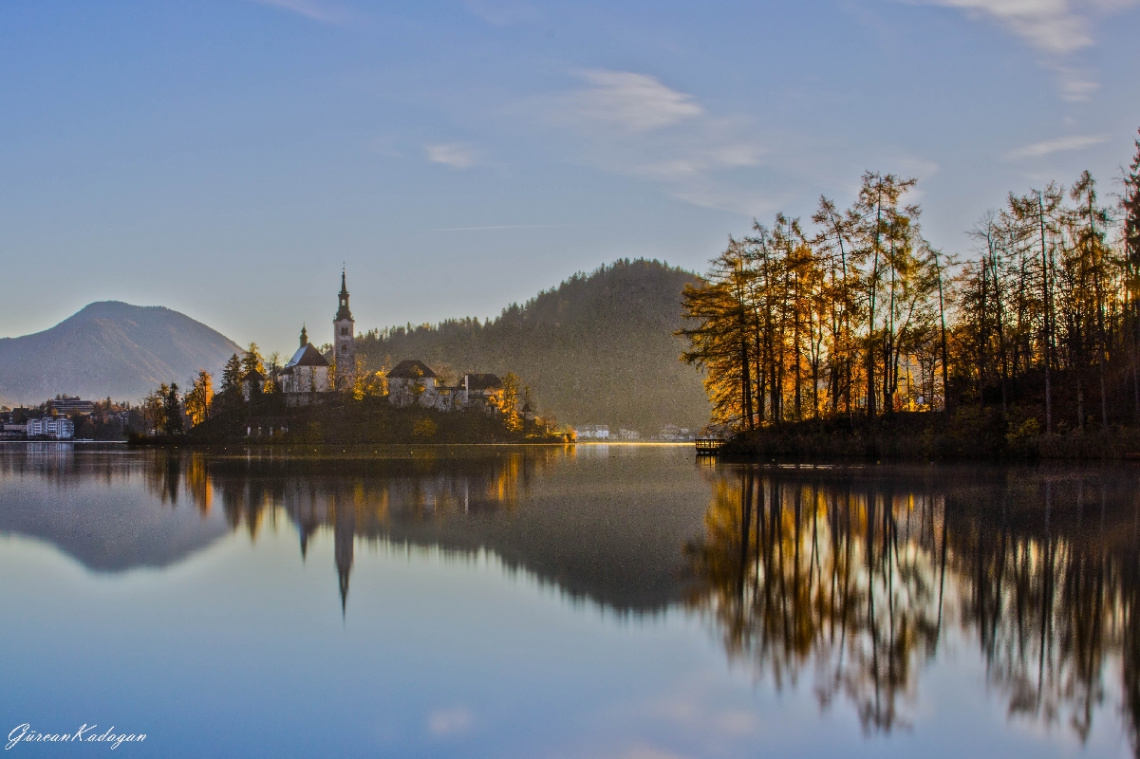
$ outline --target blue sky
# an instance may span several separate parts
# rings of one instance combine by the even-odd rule
[[[346,264],[358,328],[497,314],[501,307],[617,257],[651,256],[700,271],[726,240],[779,211],[809,217],[821,192],[847,205],[864,169],[918,176],[925,235],[944,251],[969,254],[968,228],[1007,195],[1092,170],[1106,195],[1116,190],[1140,122],[1140,0],[846,0],[811,2],[549,2],[475,0],[369,3],[358,0],[161,0],[67,3],[45,0],[0,5],[0,242],[0,336],[45,329],[95,299],[166,305],[270,351],[291,351],[303,320],[318,343],[329,339],[342,261]]]

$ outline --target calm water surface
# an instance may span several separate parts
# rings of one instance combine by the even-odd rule
[[[1140,469],[1129,467],[751,467],[697,463],[688,447],[469,448],[349,450],[290,456],[271,449],[181,455],[41,444],[0,446],[0,739],[23,722],[43,733],[73,733],[85,723],[148,736],[142,744],[122,744],[111,756],[163,757],[616,757],[628,758],[779,756],[1134,756],[1140,722]],[[10,756],[97,756],[111,750],[106,744],[16,744]]]

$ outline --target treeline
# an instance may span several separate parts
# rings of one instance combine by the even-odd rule
[[[1003,413],[1023,433],[1056,433],[1094,423],[1100,428],[1140,421],[1140,375],[1137,364],[1140,318],[1137,302],[1140,268],[1140,139],[1119,206],[1106,205],[1087,171],[1070,188],[1051,183],[1041,191],[1009,196],[1004,207],[987,213],[973,231],[978,255],[962,264],[931,246],[921,233],[919,205],[907,202],[916,180],[867,172],[853,205],[843,210],[824,196],[809,225],[779,213],[770,227],[755,222],[751,234],[730,241],[701,282],[684,290],[684,316],[690,324],[678,332],[690,342],[683,360],[707,368],[706,390],[714,406],[714,420],[745,430],[811,419],[875,419],[909,411],[957,411],[965,407]]]

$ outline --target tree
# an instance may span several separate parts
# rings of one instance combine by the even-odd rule
[[[186,412],[192,426],[196,426],[207,421],[214,396],[212,375],[207,370],[201,369],[194,381],[191,390],[186,394],[184,403]]]
[[[266,358],[267,363],[266,380],[263,386],[263,392],[267,394],[276,394],[282,392],[278,382],[278,376],[281,370],[280,358],[280,354],[275,351]]]
[[[182,434],[184,428],[182,414],[182,408],[179,396],[179,389],[177,384],[172,382],[169,386],[164,386],[165,392],[163,399],[163,410],[162,431],[168,435]]]
[[[166,430],[166,402],[171,388],[163,382],[158,389],[148,394],[144,400],[141,409],[145,431],[150,434]]]
[[[1124,192],[1122,200],[1123,222],[1122,236],[1124,249],[1123,254],[1126,280],[1124,293],[1126,314],[1125,333],[1133,383],[1134,412],[1136,419],[1140,420],[1140,363],[1136,354],[1140,351],[1140,139],[1136,139],[1136,155],[1124,179]]]
[[[676,334],[688,338],[690,349],[682,354],[682,361],[708,369],[706,388],[714,405],[714,419],[751,429],[755,426],[753,403],[752,370],[753,311],[750,307],[748,295],[754,274],[745,259],[744,245],[730,238],[729,247],[712,264],[712,269],[701,284],[687,286],[683,292],[683,318],[698,322],[696,327],[679,330]]]
[[[1135,140],[1136,154],[1125,176],[1122,204],[1124,213],[1123,228],[1123,234],[1125,249],[1125,255],[1133,274],[1140,272],[1140,139]]]
[[[893,392],[898,380],[892,374],[892,357],[895,351],[896,325],[899,289],[906,286],[899,276],[905,278],[913,251],[912,228],[919,214],[917,206],[900,206],[903,196],[915,186],[916,179],[900,179],[894,175],[865,172],[857,199],[850,212],[855,241],[854,258],[857,264],[866,267],[864,299],[867,304],[867,318],[864,353],[866,372],[866,405],[868,417],[876,416],[876,374],[882,378],[882,409],[887,412],[893,411]],[[885,288],[888,301],[887,308],[883,309],[881,299]],[[879,357],[882,365],[879,373]]]
[[[490,398],[491,402],[501,413],[507,430],[513,433],[521,431],[523,427],[521,415],[519,411],[520,389],[521,384],[519,378],[509,371],[502,377],[502,390]]]
[[[251,342],[243,355],[241,362],[242,378],[246,375],[255,371],[264,375],[265,371],[264,360],[256,343]]]

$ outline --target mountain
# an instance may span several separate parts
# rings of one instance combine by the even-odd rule
[[[164,381],[183,384],[203,367],[217,375],[230,355],[241,350],[238,345],[218,332],[178,312],[159,306],[143,307],[113,301],[93,303],[52,328],[26,336],[0,339],[0,398],[7,403],[37,404],[62,393],[93,399],[111,397],[117,400],[139,400]]]
[[[620,426],[638,430],[644,435],[654,435],[667,423],[699,429],[709,420],[709,407],[702,385],[703,375],[678,360],[685,344],[672,333],[681,327],[681,293],[686,284],[697,281],[696,274],[653,260],[621,260],[588,274],[578,274],[520,306],[512,303],[495,321],[482,322],[476,318],[451,320],[435,325],[407,326],[369,332],[357,341],[357,355],[364,354],[366,368],[374,371],[406,359],[421,359],[451,382],[469,372],[514,373],[530,388],[537,408],[567,424],[608,424],[614,434]]]

